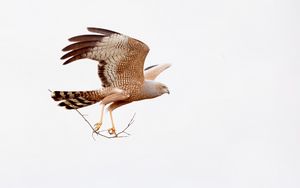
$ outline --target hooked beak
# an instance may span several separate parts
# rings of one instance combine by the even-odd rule
[[[170,93],[169,89],[166,89],[166,93],[170,94]]]

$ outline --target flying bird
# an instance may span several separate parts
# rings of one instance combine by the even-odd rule
[[[154,81],[159,74],[172,65],[168,64],[153,65],[144,69],[144,65],[145,59],[149,51],[149,46],[138,40],[114,31],[99,28],[89,27],[87,29],[94,34],[81,35],[70,38],[69,41],[74,42],[61,50],[67,53],[60,58],[64,61],[64,65],[68,64],[77,60],[87,58],[98,62],[98,75],[102,83],[102,88],[97,90],[83,91],[53,91],[51,97],[56,101],[61,101],[58,105],[69,109],[77,109],[91,105],[100,102],[100,120],[95,125],[94,130],[98,131],[101,127],[103,120],[103,114],[106,104],[111,120],[111,128],[107,131],[111,134],[116,134],[115,126],[112,114],[113,110],[135,101],[154,98],[162,95],[166,93],[170,94],[168,87],[162,83]]]

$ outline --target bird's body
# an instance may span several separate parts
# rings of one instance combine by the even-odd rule
[[[98,90],[88,91],[54,91],[52,94],[52,98],[57,101],[61,101],[58,106],[63,106],[69,109],[76,109],[100,102],[100,108],[101,116],[99,123],[96,124],[96,130],[98,130],[102,123],[104,105],[111,104],[108,108],[112,122],[112,126],[111,133],[115,133],[115,130],[112,115],[112,111],[117,108],[126,104],[136,101],[153,98],[157,97],[165,93],[169,93],[168,89],[164,84],[154,81],[153,81],[163,70],[167,69],[170,65],[166,64],[152,66],[144,70],[144,62],[150,48],[147,45],[140,41],[113,31],[97,28],[88,28],[89,31],[100,34],[94,35],[82,35],[70,38],[69,40],[74,43],[64,48],[63,51],[70,51],[63,56],[62,59],[67,59],[63,64],[67,64],[77,60],[86,58],[98,61],[98,74],[102,83],[102,88]]]

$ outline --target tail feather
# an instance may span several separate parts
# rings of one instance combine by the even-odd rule
[[[80,95],[80,91],[76,92],[70,91],[54,91],[51,96],[55,101],[59,101],[61,100],[73,98],[81,96]]]
[[[76,109],[88,106],[96,103],[102,100],[104,98],[103,97],[100,92],[100,90],[96,90],[92,91],[53,91],[51,97],[56,101],[61,101],[58,105],[66,108],[67,109]]]

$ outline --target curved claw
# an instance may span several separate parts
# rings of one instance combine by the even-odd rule
[[[94,127],[95,132],[96,132],[101,128],[102,124],[102,122],[99,122],[95,124]]]
[[[116,131],[115,128],[110,128],[109,130],[108,128],[108,132],[110,135],[114,135],[112,134],[116,135]]]

